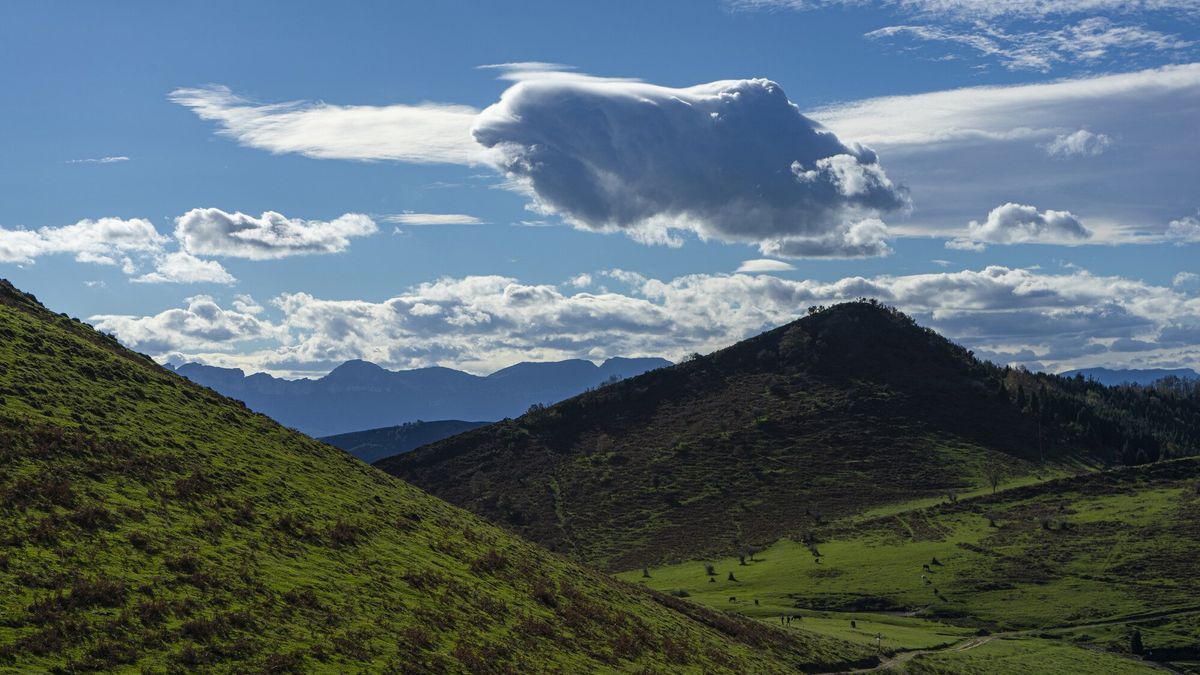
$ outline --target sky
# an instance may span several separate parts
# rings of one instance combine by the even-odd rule
[[[651,2],[118,2],[8,1],[0,14],[0,277],[165,363],[200,362],[289,377],[317,376],[357,357],[394,369],[442,365],[484,374],[516,362],[621,356],[681,357],[718,348],[804,315],[810,306],[874,296],[995,362],[1056,372],[1077,367],[1200,367],[1200,10],[1195,0],[703,0]]]

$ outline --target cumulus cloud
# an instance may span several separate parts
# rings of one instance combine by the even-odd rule
[[[970,221],[966,235],[946,242],[947,248],[975,250],[983,250],[987,244],[1019,244],[1023,243],[1066,244],[1080,243],[1090,238],[1092,234],[1077,217],[1069,212],[1051,210],[1039,211],[1033,206],[1016,204],[1010,202],[993,209],[984,222]]]
[[[1059,134],[1050,142],[1044,145],[1044,149],[1049,156],[1066,158],[1073,157],[1093,157],[1102,154],[1112,143],[1112,138],[1102,133],[1094,133],[1086,129],[1080,129],[1069,134]]]
[[[478,225],[487,223],[477,217],[465,214],[441,214],[405,212],[400,214],[388,215],[381,218],[384,222],[414,226],[437,225]]]
[[[592,285],[593,281],[592,275],[585,273],[581,273],[571,278],[567,283],[576,288],[585,288]]]
[[[1195,341],[1200,332],[1200,299],[1193,291],[1075,269],[1056,274],[993,265],[983,269],[908,275],[854,276],[833,281],[791,280],[764,274],[695,274],[662,281],[626,270],[609,270],[603,274],[613,288],[596,291],[526,283],[504,276],[476,276],[418,284],[383,302],[323,299],[307,293],[288,293],[271,300],[279,321],[270,321],[254,299],[239,297],[225,310],[205,295],[189,299],[187,307],[145,317],[113,316],[92,317],[99,327],[158,357],[195,358],[284,374],[322,373],[349,358],[364,358],[395,369],[441,364],[486,373],[520,360],[599,359],[616,355],[659,355],[677,359],[690,352],[712,350],[799,317],[806,307],[869,296],[891,303],[984,356],[1001,362],[1038,363],[1058,369],[1090,364],[1195,364]]]
[[[1190,272],[1178,272],[1173,279],[1173,286],[1177,287],[1192,288],[1200,287],[1200,275]]]
[[[36,230],[12,230],[0,228],[0,262],[32,263],[39,256],[55,254],[73,254],[78,262],[111,265],[119,265],[124,253],[158,251],[166,240],[147,219],[100,218],[81,220],[73,224],[59,227],[43,227]]]
[[[841,242],[853,242],[866,232],[853,224],[880,214],[904,209],[909,204],[906,192],[887,178],[874,151],[856,144],[847,144],[800,113],[778,85],[767,80],[725,81],[679,89],[632,81],[603,79],[562,73],[526,75],[479,115],[472,131],[477,141],[494,152],[489,159],[532,198],[535,212],[557,215],[577,227],[597,231],[621,231],[642,242],[678,244],[677,232],[692,232],[705,239],[759,244],[783,255],[804,255],[809,248],[837,256]],[[878,254],[880,248],[872,244],[849,250],[846,255]]]
[[[771,272],[790,271],[796,269],[793,265],[785,261],[769,259],[755,259],[743,261],[737,269],[737,273],[764,273]]]
[[[267,150],[274,153],[296,153],[321,159],[390,160],[418,163],[474,164],[479,161],[479,147],[472,141],[469,131],[477,110],[469,106],[426,102],[412,105],[362,106],[336,105],[319,102],[295,102],[259,104],[237,95],[225,86],[211,85],[206,87],[177,89],[170,93],[170,100],[191,109],[202,119],[218,123],[221,134],[233,138],[243,145]]]
[[[224,269],[218,261],[200,259],[184,251],[177,251],[160,256],[156,262],[154,271],[130,280],[136,283],[207,283],[230,284],[235,283],[236,279]]]
[[[375,222],[365,215],[349,213],[331,221],[293,219],[272,211],[264,212],[259,218],[238,212],[229,213],[217,208],[197,208],[189,211],[176,219],[175,235],[184,250],[195,255],[225,256],[257,260],[274,259],[297,255],[336,253],[345,250],[350,244],[349,238],[373,234],[378,231]]]

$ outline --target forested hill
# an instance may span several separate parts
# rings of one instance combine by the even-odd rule
[[[56,315],[0,280],[0,671],[27,672],[525,672],[668,671],[792,672],[874,662],[866,649],[809,633],[782,630],[646,591],[567,561],[467,513],[172,373],[65,315]]]
[[[1178,392],[1109,389],[1079,378],[1070,380],[992,366],[897,311],[867,300],[814,310],[804,318],[722,350],[587,393],[516,419],[486,426],[379,463],[381,467],[451,501],[509,525],[530,538],[584,560],[617,569],[723,553],[800,534],[832,516],[983,485],[991,477],[1012,477],[1043,470],[1042,464],[1135,462],[1195,452],[1200,411],[1196,397]]]

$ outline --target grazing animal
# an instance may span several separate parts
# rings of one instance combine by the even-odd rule
[[[729,602],[736,602],[736,596],[729,596]]]

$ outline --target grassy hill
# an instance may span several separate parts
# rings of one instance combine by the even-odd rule
[[[440,420],[438,421],[420,421],[394,426],[347,433],[321,438],[320,440],[343,450],[363,461],[371,463],[467,431],[483,426],[488,423],[456,420]]]
[[[782,540],[743,563],[733,556],[701,560],[648,570],[633,570],[620,576],[715,607],[734,610],[770,621],[784,613],[802,616],[790,625],[868,644],[880,633],[885,651],[930,650],[906,661],[910,672],[1080,672],[1138,672],[1149,667],[1128,659],[1133,629],[1138,629],[1145,652],[1188,672],[1200,672],[1200,579],[1195,574],[1195,562],[1200,556],[1200,459],[1182,459],[1052,481],[862,520],[836,523],[814,530],[802,541]],[[1081,648],[1099,648],[1112,653],[1099,655]],[[988,644],[971,644],[986,636]]]
[[[996,368],[886,306],[865,301],[814,310],[808,317],[717,352],[631,379],[383,461],[380,467],[572,557],[616,570],[746,550],[813,529],[834,518],[919,498],[932,499],[999,481],[1039,479],[1114,462],[1144,461],[1194,452],[1200,435],[1200,396],[1108,389],[1095,383]]]
[[[582,672],[602,670],[783,672],[873,660],[863,646],[811,633],[790,633],[657,594],[576,565],[462,511],[169,372],[76,321],[47,311],[34,300],[0,281],[0,669],[14,672],[112,670],[152,672]]]

